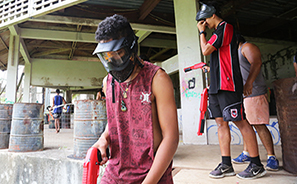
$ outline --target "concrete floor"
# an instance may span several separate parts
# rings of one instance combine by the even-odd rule
[[[218,183],[222,184],[226,183],[231,184],[246,184],[250,183],[265,184],[277,184],[281,183],[288,184],[297,184],[297,175],[294,175],[286,171],[281,168],[280,171],[275,172],[267,171],[267,175],[262,178],[253,180],[244,180],[240,179],[235,176],[231,177],[226,177],[222,179],[215,179],[209,178],[208,174],[214,169],[221,160],[219,145],[184,145],[181,141],[178,149],[174,157],[173,163],[174,171],[173,169],[174,181],[175,184],[211,184]],[[73,135],[72,137],[73,129],[62,129],[60,133],[56,134],[54,129],[45,129],[45,147],[49,149],[56,149],[60,150],[59,152],[67,151],[68,154],[73,147]],[[243,147],[240,145],[231,145],[232,158],[237,157],[241,152]],[[266,164],[267,155],[264,146],[259,146],[260,156],[263,165],[267,165]],[[282,166],[282,153],[281,146],[275,146],[275,150],[277,158],[280,162],[280,166]],[[246,164],[233,164],[236,173],[243,171],[248,165]]]
[[[289,173],[281,168],[278,172],[267,171],[267,173],[264,177],[252,180],[244,180],[236,177],[236,176],[221,178],[223,179],[213,179],[208,176],[211,171],[216,167],[221,160],[219,145],[179,145],[178,149],[174,157],[173,166],[175,168],[173,171],[175,184],[241,184],[248,184],[252,183],[263,184],[297,184],[297,176]],[[237,157],[241,153],[242,149],[242,145],[231,145],[232,158]],[[263,165],[266,165],[266,161],[267,155],[264,146],[259,146],[260,156]],[[242,171],[249,165],[247,164],[233,164],[234,169],[236,174]],[[276,146],[275,150],[277,158],[280,162],[280,166],[282,166],[282,161],[281,146]]]
[[[183,145],[181,142],[174,157],[173,164],[174,169],[173,174],[174,184],[217,184],[215,183],[223,184],[246,184],[250,183],[265,184],[277,184],[281,183],[286,184],[297,184],[297,175],[294,175],[282,169],[280,171],[274,172],[268,171],[266,175],[262,178],[253,180],[244,180],[240,179],[235,176],[231,177],[227,177],[220,179],[212,179],[208,177],[209,172],[215,168],[221,159],[220,154],[219,145]],[[29,153],[24,153],[24,155],[35,155],[36,157],[57,160],[57,161],[66,160],[69,162],[73,162],[79,165],[83,165],[83,160],[76,160],[67,158],[69,155],[73,154],[73,129],[61,129],[60,133],[56,134],[55,129],[48,129],[48,125],[45,125],[44,134],[44,151]],[[231,146],[233,158],[238,156],[242,150],[242,146],[238,145]],[[264,165],[266,165],[266,152],[263,146],[259,146],[261,160]],[[275,146],[276,155],[282,167],[282,159],[281,146]],[[247,164],[233,164],[236,173],[243,171],[247,166]],[[15,154],[13,153],[3,153],[8,151],[6,150],[1,150],[2,154]],[[81,183],[78,180],[77,183]]]

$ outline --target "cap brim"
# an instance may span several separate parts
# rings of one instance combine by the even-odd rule
[[[121,49],[122,44],[125,39],[125,37],[120,38],[122,39],[116,40],[112,40],[108,42],[104,43],[98,43],[98,44],[93,53],[93,55],[97,53],[104,52],[112,51],[116,51],[120,49]]]

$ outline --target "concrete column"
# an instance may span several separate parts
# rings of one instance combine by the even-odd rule
[[[45,97],[44,106],[46,110],[46,106],[47,107],[51,105],[50,99],[51,101],[50,96],[50,89],[49,88],[45,88]]]
[[[32,72],[31,67],[32,69],[31,63],[26,62],[25,65],[25,73],[24,84],[23,99],[22,101],[28,103],[30,102],[30,90],[31,74],[31,70]]]
[[[71,90],[67,90],[66,92],[66,96],[65,100],[67,103],[71,103],[72,101],[72,91]]]
[[[201,54],[197,24],[195,19],[198,7],[196,0],[174,0],[174,4],[176,27],[177,42],[180,84],[182,116],[183,136],[183,142],[186,144],[207,144],[206,137],[204,133],[203,136],[197,136],[198,124],[200,111],[199,110],[201,95],[204,87],[203,84],[203,74],[201,70],[193,70],[187,73],[184,72],[184,68],[191,66],[204,60]]]
[[[7,73],[7,79],[6,98],[6,103],[15,103],[16,101],[17,80],[18,74],[19,53],[20,43],[20,37],[17,35],[12,35],[11,33],[10,37],[9,48],[8,58]]]

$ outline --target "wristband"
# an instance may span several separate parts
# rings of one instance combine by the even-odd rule
[[[199,35],[204,34],[206,37],[207,33],[205,31],[201,31],[199,34]]]

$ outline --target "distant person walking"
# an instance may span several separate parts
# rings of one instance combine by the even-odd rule
[[[53,116],[55,120],[55,125],[56,133],[59,133],[60,129],[60,120],[62,112],[62,106],[60,105],[65,104],[66,104],[66,102],[63,97],[58,94],[60,94],[60,90],[58,89],[56,89],[56,95],[53,99],[53,107],[52,105],[53,112]]]

